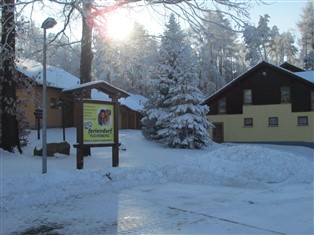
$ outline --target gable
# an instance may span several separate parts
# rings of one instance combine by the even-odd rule
[[[280,84],[284,85],[285,84],[290,84],[291,82],[295,83],[299,83],[310,87],[310,89],[314,89],[314,83],[307,80],[299,76],[298,77],[298,73],[293,73],[287,70],[271,64],[264,61],[262,61],[254,67],[238,77],[204,100],[206,104],[207,104],[214,100],[220,99],[225,96],[225,94],[230,92],[238,87],[248,87],[252,85],[257,88],[260,87],[267,87],[271,90],[273,87],[277,87]]]
[[[243,110],[244,90],[251,90],[252,104],[254,105],[281,104],[281,91],[282,87],[288,87],[290,90],[290,94],[292,106],[292,111],[308,111],[311,106],[310,102],[311,91],[314,91],[314,83],[307,80],[287,70],[263,61],[242,75],[237,78],[215,93],[207,98],[205,102],[210,108],[210,114],[218,113],[218,101],[225,98],[226,102],[226,114],[240,114]]]

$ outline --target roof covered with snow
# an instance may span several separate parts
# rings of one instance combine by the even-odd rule
[[[306,71],[302,72],[298,72],[294,73],[296,75],[304,79],[313,83],[314,83],[314,71]]]
[[[59,88],[63,89],[66,88],[80,84],[80,79],[62,69],[55,67],[47,65],[47,75],[46,79],[48,88],[49,87]],[[23,60],[19,60],[16,64],[17,68],[17,70],[28,77],[33,78],[34,78],[37,83],[41,85],[43,84],[43,66],[42,64],[35,61],[26,59],[25,60],[21,59]]]
[[[129,96],[129,93],[119,88],[109,84],[110,83],[100,80],[98,81],[94,81],[88,82],[78,85],[64,89],[63,90],[62,92],[67,93],[79,93],[85,90],[87,90],[91,91],[94,89],[95,89],[103,93],[107,94],[109,98],[116,97],[118,98],[127,97]]]
[[[120,98],[119,101],[122,104],[120,105],[124,105],[132,110],[136,111],[140,111],[143,110],[145,102],[147,101],[147,98],[141,95],[135,94],[129,94],[131,95],[126,98]],[[111,100],[108,95],[102,92],[95,89],[92,89],[91,91],[91,95],[92,99],[109,101]]]
[[[119,100],[121,103],[121,104],[126,106],[131,109],[135,111],[139,111],[143,110],[145,102],[148,100],[147,98],[141,95],[135,94],[131,94],[130,96],[126,98],[122,98]]]

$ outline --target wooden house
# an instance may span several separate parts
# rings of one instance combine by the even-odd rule
[[[42,109],[43,79],[43,68],[42,64],[34,61],[28,60],[21,60],[16,64],[19,76],[25,79],[30,79],[34,81],[34,86],[30,89],[17,89],[17,97],[21,100],[25,102],[23,109],[26,115],[26,120],[29,124],[29,128],[35,128],[37,124],[34,113],[36,109]],[[47,74],[46,78],[47,86],[47,97],[46,101],[47,115],[47,127],[62,127],[62,122],[61,93],[62,89],[79,84],[80,83],[80,79],[67,72],[62,69],[50,66],[47,66]],[[73,126],[72,112],[73,111],[70,106],[63,110],[65,111],[65,126]]]
[[[130,94],[130,96],[126,98],[120,100],[121,104],[120,111],[120,125],[119,125],[121,129],[141,129],[142,126],[141,121],[142,117],[143,119],[143,115],[141,113],[144,107],[144,103],[148,100],[144,96],[136,94]]]
[[[292,67],[288,65],[282,67],[273,65],[263,61],[228,84],[206,99],[205,103],[211,108],[206,118],[216,126],[211,133],[213,141],[221,143],[224,142],[243,142],[276,143],[298,144],[314,146],[314,129],[313,125],[314,113],[314,71],[309,71],[295,70],[296,66],[290,71]]]
[[[65,127],[71,127],[76,126],[73,100],[66,100],[61,90],[74,87],[80,84],[80,79],[59,68],[47,66],[47,98],[46,102],[47,112],[47,128],[62,127],[62,119],[63,119]],[[23,60],[17,63],[18,76],[19,76],[25,79],[30,79],[34,81],[34,86],[29,90],[21,89],[17,89],[17,95],[20,100],[26,101],[23,110],[25,112],[26,122],[28,122],[30,128],[34,129],[37,128],[37,121],[34,114],[36,109],[42,109],[42,92],[43,88],[42,83],[43,80],[42,75],[42,70],[43,68],[41,64],[37,62],[28,60]],[[145,97],[131,94],[129,97],[120,99],[121,107],[120,105],[119,125],[121,129],[140,129],[141,126],[140,121],[142,117],[140,112],[146,99]],[[97,91],[93,90],[92,93],[92,98],[96,99],[109,100],[108,96],[101,92],[100,96]],[[39,125],[42,125],[42,121],[40,121]],[[111,87],[108,83],[106,86]],[[62,110],[62,105],[64,106]]]

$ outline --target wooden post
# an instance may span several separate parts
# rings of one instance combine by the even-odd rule
[[[40,139],[40,119],[44,118],[43,117],[43,111],[40,109],[36,108],[34,114],[35,116],[35,120],[37,129],[37,137],[39,141]]]
[[[78,145],[77,150],[77,169],[83,169],[84,167],[84,157],[83,138],[83,92],[80,92],[80,96],[77,105],[77,113],[76,111],[77,119],[77,141]]]
[[[115,96],[111,98],[114,104],[114,144],[112,148],[112,166],[114,167],[118,167],[119,165],[119,105],[118,98],[119,97]]]
[[[79,145],[77,148],[77,169],[81,170],[82,169],[84,168],[84,161],[83,146]]]

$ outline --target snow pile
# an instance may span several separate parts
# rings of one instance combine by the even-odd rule
[[[207,153],[200,156],[187,156],[181,161],[174,163],[153,165],[145,167],[139,167],[128,169],[120,169],[118,168],[110,170],[111,176],[114,182],[115,186],[119,187],[161,183],[172,182],[190,184],[210,184],[231,185],[235,186],[242,185],[285,183],[311,183],[313,180],[313,164],[308,159],[292,154],[257,146],[242,145],[240,146],[224,147],[212,152]]]
[[[46,175],[42,175],[32,174],[21,176],[6,177],[2,179],[2,195],[1,195],[3,202],[4,210],[9,210],[17,205],[23,205],[31,208],[32,206],[50,204],[69,199],[75,195],[82,195],[89,193],[92,188],[95,193],[105,187],[106,181],[100,171],[92,171],[81,171],[69,172],[57,171],[51,172]],[[89,187],[81,187],[84,185]],[[41,195],[39,197],[35,195]],[[34,200],[35,196],[37,200]]]
[[[313,182],[313,163],[306,158],[263,147],[247,145],[241,145],[239,146],[226,146],[205,154],[192,156],[183,156],[182,160],[175,162],[155,164],[143,166],[120,168],[112,168],[89,170],[59,171],[53,171],[46,175],[30,174],[19,176],[10,176],[2,178],[2,195],[6,211],[20,203],[31,207],[39,204],[52,203],[68,199],[75,195],[80,195],[89,194],[91,187],[94,193],[100,192],[106,188],[109,191],[143,185],[151,185],[171,183],[211,185],[245,186],[243,185],[256,186],[266,184],[283,183],[288,184],[305,183],[309,183]],[[42,196],[33,201],[33,195],[38,195]]]
[[[300,157],[290,153],[286,153],[263,147],[248,145],[242,145],[240,146],[235,146],[219,149],[209,154],[207,154],[199,158],[194,164],[199,167],[202,172],[208,170],[216,180],[225,182],[254,183],[280,183],[284,182],[299,183],[308,183],[313,181],[313,165],[305,158],[300,158]],[[193,165],[192,161],[189,165]]]

